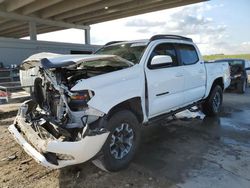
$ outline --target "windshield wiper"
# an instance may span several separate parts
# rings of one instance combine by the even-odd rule
[[[105,66],[84,66],[84,68],[88,69],[86,70],[97,69],[114,69],[119,70],[125,68],[124,66],[113,66],[107,65]]]

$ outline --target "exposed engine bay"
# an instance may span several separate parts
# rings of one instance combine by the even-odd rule
[[[76,135],[81,132],[84,127],[88,124],[89,128],[95,129],[89,125],[105,114],[88,106],[88,101],[95,95],[94,91],[89,90],[71,91],[71,88],[83,79],[87,79],[96,76],[129,67],[127,64],[116,61],[118,60],[100,59],[96,60],[84,61],[64,67],[58,67],[54,66],[48,69],[41,67],[39,70],[38,76],[34,82],[34,97],[32,110],[28,113],[30,121],[42,118],[60,128],[62,134],[65,133],[65,139],[73,141],[77,139]],[[38,107],[40,111],[36,111]],[[58,137],[58,133],[54,136]]]

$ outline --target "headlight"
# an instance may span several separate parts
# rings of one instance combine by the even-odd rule
[[[69,97],[73,100],[84,100],[88,101],[94,96],[94,92],[90,90],[82,90],[84,91],[80,91],[72,92],[72,95]]]
[[[69,108],[70,106],[71,110],[76,111],[82,110],[87,107],[87,102],[94,96],[94,92],[90,90],[83,90],[81,91],[76,91],[72,92],[70,96],[69,97],[70,99],[69,104]]]

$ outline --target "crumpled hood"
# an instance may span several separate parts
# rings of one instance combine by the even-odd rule
[[[20,67],[22,70],[26,70],[37,66],[41,67],[45,69],[55,68],[71,66],[72,65],[76,65],[80,63],[98,60],[107,60],[120,61],[125,63],[129,66],[135,65],[131,62],[118,56],[114,55],[97,55],[93,54],[89,55],[67,55],[51,53],[43,53],[45,52],[41,53],[35,54],[24,60]]]

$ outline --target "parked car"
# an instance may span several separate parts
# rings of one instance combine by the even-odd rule
[[[248,62],[246,60],[242,59],[218,59],[220,60],[215,60],[215,62],[228,62],[230,67],[230,73],[231,79],[230,88],[236,89],[239,93],[245,93],[248,82],[247,69],[250,70],[250,68],[245,68],[248,66]]]
[[[157,35],[148,40],[144,40],[109,43],[92,55],[47,55],[35,55],[25,60],[21,66],[24,71],[34,67],[39,67],[39,73],[34,82],[34,99],[24,102],[21,107],[14,123],[8,128],[14,137],[27,153],[44,166],[52,168],[59,168],[84,162],[98,156],[106,169],[110,171],[118,171],[128,166],[138,148],[141,137],[141,126],[146,126],[153,122],[167,117],[196,105],[201,105],[204,113],[209,116],[216,116],[220,111],[223,99],[223,91],[230,83],[229,65],[225,62],[213,64],[205,64],[197,47],[190,38],[172,35]]]

